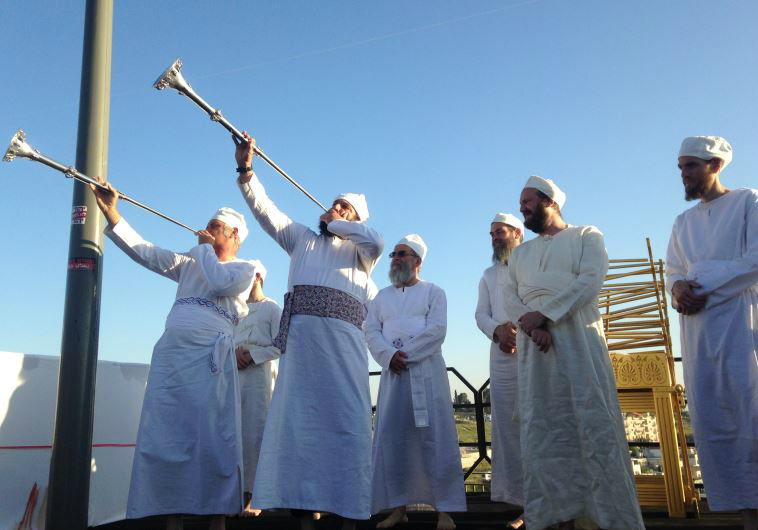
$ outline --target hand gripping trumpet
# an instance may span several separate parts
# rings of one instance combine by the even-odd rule
[[[13,160],[17,157],[21,157],[41,163],[61,172],[67,177],[75,179],[86,184],[90,184],[102,189],[108,188],[96,180],[79,172],[78,170],[71,166],[67,166],[51,159],[42,154],[36,149],[32,148],[26,141],[26,136],[23,130],[19,129],[13,137],[9,146],[2,160],[8,162]],[[118,192],[119,198],[131,203],[192,232],[197,235],[197,231],[186,225],[140,202],[120,192]]]
[[[181,59],[177,59],[156,81],[152,86],[159,90],[169,87],[176,89],[179,93],[185,95],[206,112],[212,120],[219,123],[239,140],[246,143],[246,141],[241,132],[235,127],[224,117],[219,109],[214,108],[198,95],[190,85],[184,78],[181,72],[182,63]],[[328,211],[324,206],[264,153],[261,149],[255,146],[254,152],[294,186],[325,211]]]

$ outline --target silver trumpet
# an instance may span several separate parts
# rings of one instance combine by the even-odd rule
[[[72,166],[66,166],[45,156],[28,144],[26,140],[26,136],[23,130],[19,129],[12,138],[9,146],[3,158],[3,161],[9,162],[18,157],[26,158],[41,163],[61,172],[67,177],[75,179],[86,184],[90,184],[104,190],[108,188],[96,180],[88,176],[81,173]],[[118,191],[119,198],[146,210],[160,217],[197,234],[196,230],[138,201]]]
[[[155,89],[162,90],[167,87],[174,88],[180,93],[188,97],[208,114],[211,120],[219,123],[239,140],[246,143],[246,141],[241,132],[235,127],[224,117],[219,109],[214,108],[198,95],[190,85],[184,78],[181,72],[182,63],[181,59],[176,59],[174,63],[159,77],[153,85]],[[264,153],[258,146],[254,146],[254,152],[294,186],[325,211],[328,211],[324,206]]]

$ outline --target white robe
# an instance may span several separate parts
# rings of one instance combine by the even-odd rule
[[[133,463],[126,517],[135,518],[163,514],[237,514],[241,508],[242,451],[240,427],[239,392],[236,364],[233,348],[233,323],[221,313],[240,318],[247,314],[246,298],[252,284],[258,262],[238,260],[220,263],[211,245],[201,244],[184,253],[177,253],[159,248],[144,240],[123,219],[105,232],[113,242],[139,264],[178,283],[175,304],[169,312],[164,333],[154,347],[145,393]],[[213,302],[215,308],[187,302],[192,298]]]
[[[518,418],[518,357],[514,354],[508,354],[501,351],[499,345],[493,341],[494,331],[500,325],[510,321],[517,324],[515,320],[508,317],[505,308],[505,285],[507,281],[507,265],[495,264],[485,270],[479,284],[479,295],[475,316],[478,327],[490,341],[490,394],[492,425],[491,465],[492,469],[491,500],[522,506],[524,501],[520,441],[520,428]]]
[[[368,375],[368,359],[362,331],[352,324],[339,319],[297,314],[291,317],[286,352],[280,359],[279,371],[266,424],[253,493],[253,505],[259,508],[289,508],[329,512],[353,519],[370,518],[371,500],[371,405]],[[240,185],[243,196],[260,225],[291,257],[288,284],[289,292],[296,285],[315,285],[340,289],[366,305],[373,286],[369,276],[384,249],[382,237],[363,223],[336,220],[329,223],[329,231],[342,237],[325,237],[292,220],[279,210],[267,196],[256,176],[249,183]]]
[[[390,286],[381,290],[371,303],[364,327],[370,352],[382,369],[376,413],[373,446],[373,513],[410,504],[432,504],[438,511],[455,512],[467,510],[460,453],[445,362],[440,348],[445,338],[447,313],[445,291],[431,283],[420,281],[411,287],[397,288]],[[397,375],[389,370],[390,361],[398,349],[408,354],[408,369]]]
[[[244,492],[252,492],[254,480],[264,429],[272,392],[272,364],[280,355],[280,350],[271,344],[278,333],[281,309],[275,301],[269,298],[258,302],[248,303],[248,315],[235,329],[235,347],[241,347],[249,351],[254,363],[239,371],[244,472]]]
[[[694,315],[680,315],[680,326],[684,379],[695,440],[709,506],[712,510],[758,509],[758,189],[736,189],[708,203],[700,203],[678,216],[674,224],[667,254],[667,287],[669,291],[676,280],[694,280],[702,286],[695,294],[708,294],[706,307]]]
[[[570,226],[554,236],[538,237],[517,247],[509,261],[509,280],[506,285],[506,311],[510,317],[517,320],[527,312],[539,311],[547,317],[553,345],[548,352],[542,353],[525,333],[517,334],[522,463],[523,467],[526,527],[532,530],[540,530],[554,523],[578,519],[580,524],[589,520],[602,528],[618,530],[642,530],[644,525],[641,517],[615,382],[597,306],[597,298],[607,272],[607,256],[602,235],[594,226]]]

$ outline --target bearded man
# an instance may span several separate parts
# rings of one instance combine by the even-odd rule
[[[219,530],[225,527],[225,515],[238,514],[242,506],[242,452],[239,385],[233,339],[233,329],[248,311],[245,301],[257,270],[263,270],[260,262],[237,259],[236,255],[247,234],[244,217],[230,208],[220,208],[208,222],[206,229],[198,232],[198,245],[187,252],[179,253],[159,248],[144,240],[121,216],[117,208],[118,192],[108,184],[106,190],[90,186],[108,223],[106,235],[133,260],[146,268],[178,283],[175,301],[166,320],[165,331],[154,347],[144,398],[133,462],[126,515],[129,519],[168,514],[167,529],[174,530],[183,528],[183,514],[211,515],[210,529]]]
[[[460,455],[445,361],[440,350],[446,334],[447,310],[444,290],[433,284],[420,279],[419,272],[427,252],[427,245],[418,234],[409,234],[399,241],[390,255],[392,261],[389,275],[392,285],[382,289],[369,305],[369,311],[364,327],[370,352],[382,369],[376,413],[373,446],[373,492],[372,511],[376,513],[391,507],[391,514],[378,524],[376,528],[390,528],[401,522],[407,522],[406,509],[407,504],[432,504],[438,512],[437,530],[452,530],[456,527],[448,512],[467,510]]]
[[[354,529],[356,519],[369,519],[371,511],[371,405],[368,374],[368,360],[362,328],[367,303],[375,287],[369,277],[383,250],[383,237],[366,225],[368,210],[364,195],[352,193],[337,196],[329,210],[320,217],[320,234],[292,220],[277,208],[252,170],[254,139],[244,132],[246,142],[235,141],[240,191],[262,229],[277,242],[290,257],[289,277],[279,334],[273,344],[281,349],[279,371],[265,428],[251,502],[258,508],[289,508],[298,516],[303,529],[314,528],[312,512],[330,512],[343,516],[343,529]]]
[[[518,414],[516,409],[518,402],[518,362],[515,352],[517,327],[506,312],[504,297],[508,271],[508,261],[514,249],[523,241],[524,227],[521,221],[510,213],[497,213],[489,226],[493,252],[492,257],[493,265],[485,270],[479,284],[479,293],[475,316],[478,327],[490,341],[490,395],[492,422],[492,448],[491,461],[492,467],[491,500],[523,507],[523,485]],[[524,524],[521,516],[507,524],[516,530]]]
[[[594,226],[571,226],[564,221],[561,212],[566,196],[553,181],[534,176],[527,181],[519,199],[525,226],[540,235],[515,249],[509,261],[505,296],[507,314],[518,321],[520,330],[517,336],[522,461],[524,469],[525,522],[528,530],[540,530],[556,523],[560,529],[570,529],[577,525],[618,530],[644,530],[615,383],[596,300],[604,283],[608,262],[602,234]]]
[[[710,509],[717,511],[741,510],[745,529],[756,530],[758,523],[758,189],[728,189],[720,182],[721,171],[732,161],[732,147],[725,139],[715,136],[688,137],[681,143],[678,161],[687,201],[699,200],[698,204],[679,215],[674,222],[667,255],[667,287],[670,291],[674,308],[679,312],[684,377],[694,435]]]

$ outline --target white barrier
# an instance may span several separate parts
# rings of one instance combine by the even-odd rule
[[[25,355],[20,353],[0,352],[0,529],[40,530],[44,528],[45,510],[57,388],[59,357]],[[89,525],[93,526],[124,519],[134,447],[149,365],[98,361],[89,507]]]

